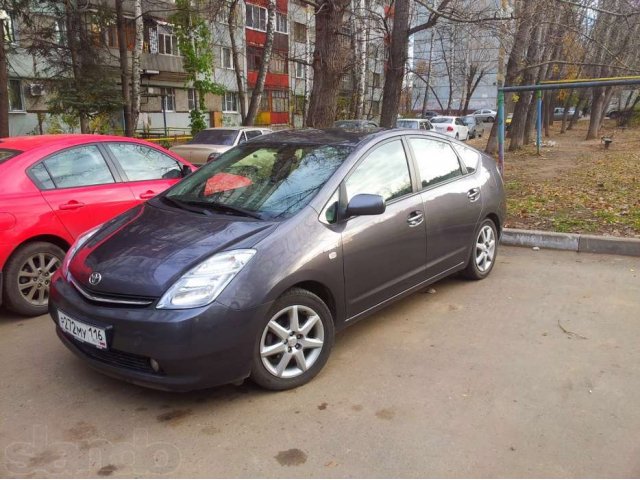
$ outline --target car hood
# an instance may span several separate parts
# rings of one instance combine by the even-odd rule
[[[70,265],[69,270],[75,281],[88,291],[94,293],[138,297],[159,297],[188,270],[215,253],[238,248],[250,248],[276,228],[276,223],[223,214],[208,216],[176,209],[145,203],[106,223],[75,255]],[[101,274],[101,280],[95,285],[89,284],[89,277],[94,272]]]

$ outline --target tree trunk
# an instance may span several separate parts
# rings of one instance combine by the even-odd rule
[[[591,109],[590,116],[590,121],[588,131],[586,138],[589,141],[598,137],[600,128],[604,105],[605,96],[603,88],[593,88]]]
[[[388,66],[385,77],[380,123],[382,127],[390,128],[394,127],[397,119],[408,53],[408,38],[410,11],[411,4],[409,0],[396,0],[394,6],[393,28],[389,48],[389,53]]]
[[[79,53],[80,47],[78,37],[82,28],[79,13],[71,0],[66,0],[65,5],[65,24],[67,33],[66,38],[71,62],[73,78],[78,85],[83,79]],[[81,111],[79,114],[80,129],[83,134],[89,133],[89,122],[86,114]]]
[[[8,91],[8,68],[5,48],[4,21],[0,19],[0,92],[4,92],[0,96],[0,138],[7,137],[9,136],[9,98],[7,93]]]
[[[248,108],[247,115],[244,125],[249,126],[253,126],[256,118],[263,94],[266,75],[269,69],[275,31],[276,5],[276,0],[269,0],[268,11],[268,19],[266,33],[266,40],[263,50],[262,59],[255,86],[253,89],[250,103]]]
[[[131,121],[131,94],[129,82],[129,78],[128,55],[126,37],[126,22],[123,10],[123,4],[124,0],[116,0],[115,5],[118,42],[119,52],[119,60],[121,80],[124,121],[124,132],[125,136],[132,137],[134,134]]]
[[[132,54],[132,64],[131,73],[132,77],[131,98],[131,127],[134,134],[137,127],[141,105],[141,73],[140,58],[143,50],[144,34],[144,23],[142,15],[142,0],[134,0],[135,32],[135,42]]]
[[[241,117],[241,123],[244,124],[247,116],[246,91],[246,85],[240,63],[240,53],[238,47],[236,38],[237,18],[237,11],[238,0],[233,0],[231,3],[229,13],[229,30],[231,43],[232,59],[236,80],[236,84],[238,92],[238,99]]]
[[[585,90],[582,91],[579,96],[575,111],[572,117],[569,122],[567,129],[567,131],[572,130],[578,120],[579,120],[580,114],[585,105],[586,99],[587,101]]]
[[[313,78],[312,89],[307,116],[307,126],[317,128],[327,128],[332,126],[335,119],[338,95],[347,56],[347,50],[342,32],[345,10],[350,6],[350,0],[322,0],[315,9],[316,19],[315,18],[316,39],[313,57]]]

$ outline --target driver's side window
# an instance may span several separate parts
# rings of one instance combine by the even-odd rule
[[[399,138],[376,148],[368,154],[364,161],[360,163],[347,179],[345,183],[348,201],[358,194],[374,194],[381,195],[387,202],[412,192],[411,183],[407,159],[402,142]]]

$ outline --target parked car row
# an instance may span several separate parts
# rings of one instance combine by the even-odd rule
[[[505,209],[502,181],[493,159],[459,142],[426,130],[431,123],[418,119],[417,128],[353,132],[342,129],[263,132],[231,148],[197,170],[190,162],[144,141],[118,137],[79,135],[29,137],[0,140],[0,266],[4,301],[11,310],[30,316],[49,310],[59,339],[88,365],[106,374],[148,387],[176,390],[192,390],[251,378],[266,389],[283,390],[305,384],[320,371],[331,353],[335,332],[410,293],[457,271],[479,281],[493,270]],[[453,125],[468,138],[470,129],[458,119],[432,125]]]

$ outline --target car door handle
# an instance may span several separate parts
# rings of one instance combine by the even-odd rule
[[[413,227],[421,224],[424,220],[424,216],[423,212],[418,210],[419,211],[414,211],[410,213],[407,219],[407,223],[408,223],[410,227]]]
[[[62,203],[59,207],[60,210],[73,210],[78,209],[86,205],[84,203],[73,200],[72,200],[67,203],[63,204]]]
[[[480,194],[480,188],[479,188],[475,187],[477,188],[473,188],[468,191],[467,195],[471,202],[475,202],[478,198]]]
[[[142,199],[149,199],[154,197],[157,195],[156,192],[149,190],[139,195],[139,198]]]

